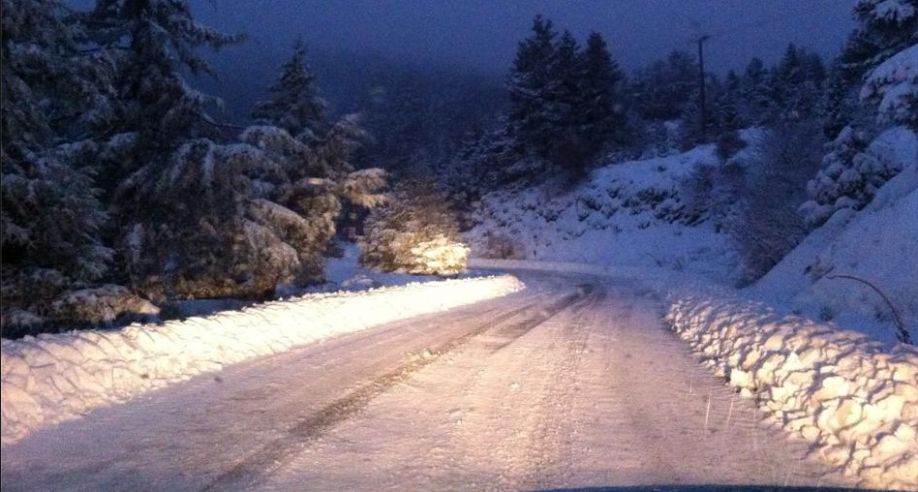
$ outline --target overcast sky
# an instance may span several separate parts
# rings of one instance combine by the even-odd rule
[[[325,52],[377,52],[392,58],[418,64],[435,63],[463,70],[498,75],[506,72],[519,39],[527,35],[533,15],[540,13],[552,19],[559,29],[570,29],[581,41],[590,30],[600,31],[610,43],[615,57],[628,69],[637,68],[665,55],[674,48],[693,49],[688,41],[700,31],[712,34],[706,48],[706,60],[712,72],[722,73],[731,68],[741,68],[754,55],[771,62],[777,59],[789,41],[828,55],[835,54],[854,25],[849,12],[854,0],[420,0],[191,0],[199,20],[230,32],[246,32],[252,37],[245,46],[229,48],[224,56],[253,66],[276,61],[287,54],[294,36],[302,35],[312,49]]]

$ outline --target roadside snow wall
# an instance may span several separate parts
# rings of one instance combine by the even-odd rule
[[[523,289],[524,285],[512,275],[417,284],[353,293],[319,294],[179,321],[170,321],[160,325],[133,325],[117,331],[89,330],[3,341],[0,380],[2,387],[2,444],[9,444],[21,439],[36,429],[75,418],[94,408],[125,401],[140,394],[253,358],[279,353],[342,333],[358,331],[397,320],[447,309],[509,294]]]
[[[743,300],[693,294],[671,296],[667,318],[674,331],[691,345],[718,374],[724,377],[746,397],[753,398],[787,431],[817,445],[817,453],[852,476],[859,477],[864,486],[918,491],[918,349],[903,344],[883,345],[860,333],[842,330],[795,316],[780,316],[764,305]]]

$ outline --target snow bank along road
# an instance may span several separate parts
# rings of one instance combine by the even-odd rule
[[[79,416],[92,409],[127,400],[141,394],[249,359],[280,353],[335,335],[362,330],[396,320],[439,311],[505,295],[522,289],[523,285],[511,275],[408,285],[362,292],[307,295],[300,298],[262,304],[251,308],[153,325],[135,324],[121,330],[110,331],[90,330],[3,341],[0,380],[3,386],[2,403],[2,443],[7,444],[20,439],[35,429]]]
[[[846,479],[808,457],[805,443],[789,441],[781,430],[764,427],[757,409],[696,361],[685,344],[662,326],[660,301],[636,284],[582,275],[542,274],[520,273],[528,289],[509,296],[341,336],[281,354],[251,360],[140,396],[124,404],[96,409],[83,418],[42,429],[3,449],[2,480],[4,489],[334,490],[525,489],[622,485],[695,484],[847,485]]]

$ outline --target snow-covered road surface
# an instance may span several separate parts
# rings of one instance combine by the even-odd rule
[[[334,490],[528,489],[665,484],[847,485],[847,480],[806,455],[807,445],[789,441],[781,430],[766,428],[751,402],[740,398],[692,357],[687,346],[662,326],[660,301],[637,284],[594,277],[527,272],[519,274],[529,289],[506,297],[343,336],[278,355],[247,362],[142,396],[125,404],[98,409],[83,418],[38,431],[3,450],[2,479],[5,490],[116,489],[199,490],[203,489]]]

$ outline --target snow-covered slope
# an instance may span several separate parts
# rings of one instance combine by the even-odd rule
[[[512,275],[415,284],[356,293],[316,294],[203,317],[167,322],[160,325],[133,325],[117,331],[89,330],[11,340],[3,339],[0,378],[2,385],[2,443],[15,442],[37,428],[74,418],[94,408],[124,401],[143,393],[245,360],[278,353],[341,333],[357,331],[400,319],[438,311],[512,293],[523,288],[523,284]]]
[[[854,276],[871,282],[887,296],[914,340],[918,340],[918,224],[918,140],[913,133],[894,129],[881,135],[872,145],[889,146],[891,155],[902,162],[904,170],[881,188],[872,202],[861,211],[840,210],[825,224],[815,230],[764,277],[748,290],[748,294],[777,306],[787,306],[810,317],[834,320],[840,326],[867,333],[880,340],[891,341],[895,339],[895,318],[884,300],[869,287],[857,281],[833,276]]]
[[[598,265],[660,268],[704,274],[719,279],[727,279],[735,268],[736,256],[725,234],[718,233],[709,222],[695,223],[699,218],[687,210],[685,200],[680,194],[680,183],[701,165],[715,165],[719,163],[711,144],[678,155],[612,164],[595,170],[587,181],[570,190],[559,191],[559,185],[551,183],[534,188],[493,192],[484,196],[474,218],[477,225],[465,235],[474,256],[585,263]]]

